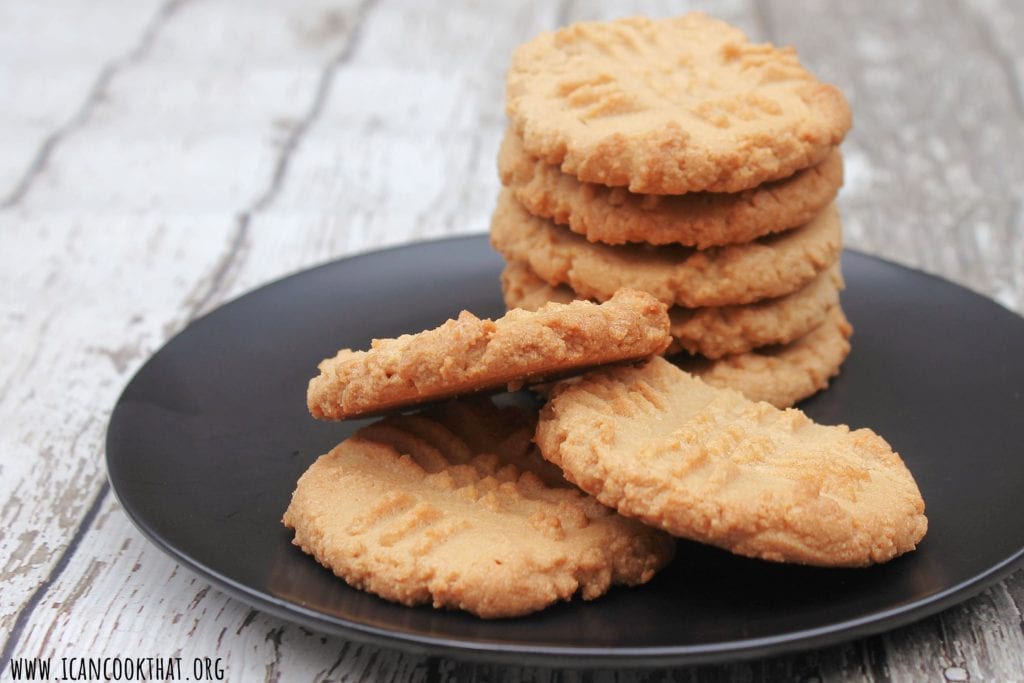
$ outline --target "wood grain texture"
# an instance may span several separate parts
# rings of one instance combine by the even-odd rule
[[[126,7],[115,0],[106,2],[63,2],[59,15],[44,5],[36,3],[17,3],[5,8],[4,30],[0,35],[0,51],[5,58],[0,65],[0,83],[4,83],[4,106],[0,111],[0,127],[4,132],[5,153],[0,158],[0,206],[10,206],[18,201],[38,174],[45,168],[51,151],[62,139],[85,121],[103,96],[106,87],[119,70],[145,53],[154,30],[161,22],[165,9],[152,0],[136,2]]]
[[[848,245],[942,275],[1024,313],[1024,86],[1023,10],[1010,0],[889,3],[727,2],[417,2],[178,0],[129,3],[57,1],[0,4],[0,86],[6,97],[0,116],[0,240],[0,529],[0,629],[5,657],[140,654],[222,657],[230,680],[534,680],[539,681],[1014,680],[1024,671],[1024,571],[1018,571],[973,599],[922,622],[866,639],[780,658],[674,670],[584,673],[485,665],[414,656],[326,637],[250,609],[175,564],[136,532],[105,485],[103,441],[107,417],[121,390],[146,357],[197,316],[254,287],[316,263],[393,244],[485,229],[498,188],[494,161],[504,121],[503,76],[513,47],[538,31],[571,21],[641,13],[659,17],[698,7],[738,24],[754,37],[797,46],[805,64],[847,92],[856,124],[844,148],[848,178],[840,199]]]

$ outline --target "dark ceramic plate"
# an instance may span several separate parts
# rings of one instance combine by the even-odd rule
[[[279,520],[298,476],[313,460],[365,422],[317,423],[305,411],[305,389],[318,361],[342,347],[365,347],[373,339],[433,327],[465,308],[487,317],[504,311],[497,279],[501,264],[482,235],[407,246],[330,263],[261,288],[196,321],[153,356],[126,388],[111,417],[107,445],[108,474],[118,497],[135,524],[165,552],[246,603],[321,631],[416,652],[525,664],[593,666],[694,663],[764,655],[828,644],[889,629],[927,616],[968,597],[1007,573],[1024,554],[1024,458],[1019,444],[1024,415],[1024,320],[986,299],[942,280],[857,253],[845,253],[843,264],[848,285],[842,303],[855,329],[852,353],[831,388],[801,405],[816,421],[873,427],[899,451],[916,477],[927,504],[930,531],[917,551],[885,565],[859,570],[827,570],[758,562],[682,541],[675,561],[645,587],[615,589],[599,601],[564,603],[524,619],[485,621],[464,614],[398,606],[348,587],[295,548]]]

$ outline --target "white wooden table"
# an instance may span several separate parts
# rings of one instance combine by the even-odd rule
[[[229,680],[485,679],[579,680],[578,673],[488,666],[411,656],[323,636],[251,609],[218,591],[156,550],[128,521],[106,484],[103,443],[107,418],[121,390],[147,357],[197,316],[276,277],[339,257],[398,243],[485,230],[498,188],[494,161],[503,125],[503,74],[513,47],[537,32],[576,19],[643,13],[660,16],[699,6],[739,25],[756,38],[797,45],[805,64],[846,91],[855,112],[855,128],[844,147],[848,178],[841,196],[848,245],[955,280],[1024,313],[1024,46],[1024,10],[1013,0],[886,3],[746,2],[457,2],[284,0],[25,0],[0,4],[0,440],[0,631],[6,676],[8,658],[134,655],[218,657]],[[674,670],[673,680],[1004,680],[1024,678],[1024,572],[1019,570],[975,598],[918,624],[835,647],[768,660]],[[595,673],[595,680],[662,680],[667,671]],[[1006,428],[1019,440],[1022,423]]]

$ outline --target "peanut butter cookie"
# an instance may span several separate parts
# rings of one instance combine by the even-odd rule
[[[701,251],[678,246],[653,247],[636,244],[613,246],[594,243],[548,220],[532,216],[504,189],[500,194],[491,225],[491,243],[509,261],[526,262],[535,274],[552,285],[568,284],[580,297],[605,301],[623,286],[648,292],[663,302],[691,308],[749,303],[763,299],[782,296],[800,289],[836,262],[842,247],[841,223],[835,205],[829,205],[807,225],[743,244],[711,248]]]
[[[535,438],[544,457],[562,468],[566,477],[607,505],[675,535],[718,546],[738,554],[775,561],[830,566],[860,566],[884,562],[915,548],[927,530],[923,499],[910,472],[889,445],[871,430],[818,425],[794,408],[781,411],[764,402],[752,402],[733,390],[714,388],[657,356],[638,367],[604,368],[556,385],[542,413]]]
[[[407,605],[430,603],[435,607],[461,609],[485,618],[521,616],[578,594],[585,600],[597,598],[615,584],[635,585],[648,581],[672,556],[675,542],[668,535],[621,516],[567,483],[556,468],[541,460],[531,439],[537,417],[514,408],[498,409],[486,400],[449,402],[417,415],[393,415],[362,429],[316,461],[300,479],[282,523],[295,531],[294,543],[352,586]]]
[[[376,339],[368,351],[342,350],[319,364],[320,374],[310,381],[307,394],[308,409],[315,418],[338,420],[375,413],[407,405],[551,377],[576,369],[662,353],[670,342],[666,306],[644,292],[623,290],[602,304],[580,301],[564,305],[554,303],[533,312],[514,309],[498,320],[480,319],[466,311],[435,329],[391,339]]]
[[[774,299],[765,299],[754,303],[719,307],[687,308],[675,306],[669,308],[670,333],[674,339],[666,353],[683,350],[713,359],[732,354],[741,354],[759,347],[788,343],[806,334],[823,323],[830,309],[838,303],[843,280],[837,263],[797,291]],[[508,307],[534,310],[550,302],[567,303],[578,298],[567,285],[553,286],[536,276],[526,264],[515,261],[506,264],[501,276],[504,299]]]
[[[637,193],[680,194],[696,191],[736,192],[787,176],[821,162],[844,137],[852,122],[848,105],[838,88],[820,82],[800,64],[793,49],[751,43],[740,30],[702,14],[659,20],[637,17],[605,22],[585,22],[541,34],[515,51],[507,78],[506,110],[528,153],[584,181],[627,187]]]
[[[795,172],[792,176],[736,193],[695,192],[682,195],[633,194],[623,188],[583,182],[526,153],[518,137],[510,131],[505,135],[499,154],[499,169],[502,181],[530,214],[551,219],[592,241],[614,245],[636,242],[658,245],[675,244],[703,248],[746,242],[771,233],[782,231],[808,223],[835,198],[843,178],[842,158],[838,150],[831,151],[820,164]]]
[[[830,379],[839,373],[841,365],[849,353],[852,328],[837,304],[829,311],[823,323],[805,335],[786,344],[762,347],[712,360],[694,356],[676,355],[670,359],[681,368],[699,377],[712,386],[737,390],[751,400],[767,402],[779,408],[789,407],[827,387]]]

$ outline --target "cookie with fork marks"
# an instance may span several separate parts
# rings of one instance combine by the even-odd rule
[[[700,13],[659,20],[637,17],[604,22],[580,22],[553,32],[543,32],[516,50],[507,76],[506,111],[527,152],[586,182],[628,187],[633,193],[680,194],[696,191],[735,192],[786,176],[820,162],[840,143],[851,125],[850,107],[837,87],[820,82],[800,64],[794,49],[751,43],[739,29]]]
[[[515,408],[498,408],[485,398],[442,403],[415,415],[393,415],[360,430],[318,460],[301,477],[282,522],[295,532],[294,543],[351,585],[397,603],[464,610],[485,618],[508,617],[530,613],[579,594],[585,601],[599,597],[615,584],[637,585],[646,582],[671,559],[675,544],[670,536],[613,512],[563,479],[559,470],[542,459],[531,442],[537,415]]]
[[[536,440],[545,458],[561,467],[568,479],[621,513],[684,538],[714,545],[738,554],[767,560],[827,566],[862,566],[883,562],[914,549],[928,530],[922,497],[911,473],[889,444],[871,430],[816,424],[797,409],[778,410],[767,403],[750,401],[734,390],[714,388],[663,359],[655,358],[638,367],[602,369],[556,385],[539,421]]]

